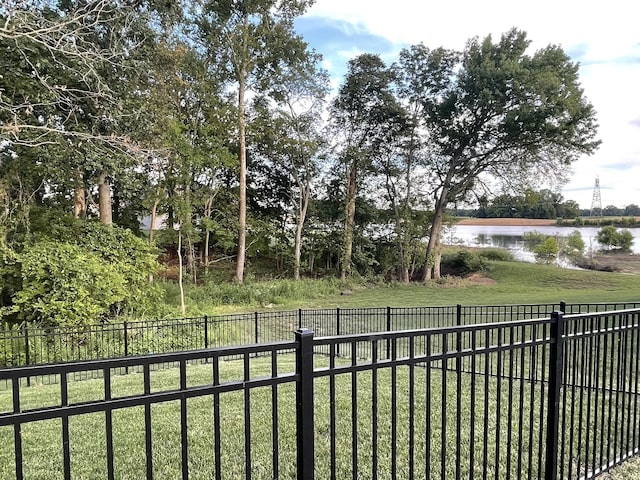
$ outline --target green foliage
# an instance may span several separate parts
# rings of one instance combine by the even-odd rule
[[[597,232],[597,241],[607,249],[618,249],[624,251],[629,251],[634,242],[633,235],[629,230],[624,230],[618,231],[613,225],[607,225]]]
[[[574,201],[564,201],[562,195],[547,189],[543,189],[539,191],[528,188],[521,194],[502,194],[495,197],[489,201],[484,199],[478,211],[478,216],[484,218],[544,218],[548,219],[559,218],[574,218],[578,216],[580,212],[579,205]]]
[[[157,286],[149,283],[149,276],[154,274],[158,267],[155,248],[126,230],[91,222],[63,222],[51,223],[48,230],[37,233],[35,243],[25,245],[19,254],[2,247],[0,254],[3,259],[3,266],[0,272],[5,282],[2,292],[5,318],[11,321],[26,320],[40,322],[47,325],[70,325],[87,324],[123,313],[154,314],[157,310],[160,291]]]
[[[560,250],[558,242],[555,237],[546,237],[545,240],[538,244],[532,249],[536,257],[537,258],[542,260],[549,261],[557,256]]]
[[[17,253],[4,243],[0,241],[0,314],[5,306],[11,305],[11,299],[15,293],[21,289],[21,284],[19,258]]]
[[[102,261],[96,253],[84,251],[80,246],[49,241],[42,241],[29,248],[20,256],[21,266],[22,288],[14,297],[11,312],[16,314],[18,320],[36,321],[46,325],[79,325],[97,321],[107,315],[111,307],[126,298],[125,281],[123,273],[119,271],[116,265]]]
[[[573,258],[580,257],[584,254],[585,246],[586,246],[581,234],[577,229],[570,234],[567,238],[566,244],[563,249],[563,253]]]
[[[476,253],[482,258],[487,260],[504,261],[514,261],[514,257],[512,253],[506,249],[492,248],[483,248]]]
[[[453,254],[446,254],[442,256],[441,266],[445,269],[450,269],[459,274],[467,274],[486,270],[488,265],[487,260],[479,255],[478,253],[467,250],[461,250]]]
[[[123,277],[123,286],[127,294],[117,309],[124,310],[153,311],[154,304],[157,300],[158,291],[149,282],[149,276],[155,274],[158,268],[156,248],[140,238],[135,236],[129,230],[103,225],[96,222],[74,222],[71,227],[51,228],[51,237],[79,246],[85,251],[95,253],[101,261],[113,265]]]

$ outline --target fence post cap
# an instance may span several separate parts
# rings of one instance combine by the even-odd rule
[[[311,329],[307,328],[299,328],[295,330],[295,332],[296,334],[305,336],[306,335],[313,335],[313,331]]]

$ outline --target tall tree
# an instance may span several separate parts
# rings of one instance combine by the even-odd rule
[[[415,88],[420,89],[424,112],[424,124],[429,129],[430,169],[433,179],[434,217],[428,243],[424,279],[440,277],[440,236],[445,210],[449,204],[465,197],[477,184],[482,175],[489,174],[513,183],[530,181],[537,176],[561,177],[567,166],[582,154],[590,154],[597,148],[595,111],[584,96],[578,80],[578,66],[557,46],[548,46],[530,54],[526,53],[530,44],[524,32],[514,29],[504,34],[495,44],[491,37],[471,39],[462,53],[439,49],[431,51],[425,48],[404,52],[414,57],[414,62],[423,66],[416,77]]]
[[[386,154],[386,145],[392,143],[400,130],[404,127],[404,111],[396,100],[392,88],[394,74],[377,55],[363,54],[349,61],[346,77],[331,107],[332,127],[338,142],[338,161],[343,170],[343,178],[345,187],[343,248],[341,258],[341,278],[345,279],[351,272],[354,232],[354,222],[356,211],[356,200],[363,183],[374,170],[376,156]]]
[[[235,0],[229,1],[205,0],[202,5],[198,21],[199,31],[207,52],[211,55],[216,70],[225,74],[235,85],[237,89],[238,185],[239,190],[238,241],[238,251],[235,281],[242,284],[244,277],[247,219],[247,196],[246,120],[245,113],[247,91],[253,90],[258,93],[268,90],[271,83],[277,81],[282,66],[296,63],[304,59],[307,53],[307,45],[294,31],[293,22],[296,17],[303,14],[312,3],[312,0],[302,0],[293,2],[281,0]]]
[[[322,132],[322,110],[328,89],[328,78],[325,72],[318,69],[319,55],[310,55],[307,61],[300,64],[283,76],[282,80],[271,93],[275,102],[261,101],[255,103],[260,117],[261,132],[255,132],[259,135],[257,152],[266,161],[281,167],[287,180],[286,185],[286,202],[284,206],[289,216],[293,216],[295,227],[293,254],[294,264],[294,279],[300,279],[303,230],[312,196],[312,190],[319,174],[320,153],[325,143]],[[273,180],[270,176],[267,188],[273,191]]]

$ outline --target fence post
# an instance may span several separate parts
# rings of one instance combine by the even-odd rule
[[[258,344],[259,342],[258,317],[258,311],[254,312],[254,343]]]
[[[314,474],[314,390],[313,367],[313,330],[302,328],[295,331],[295,337],[298,344],[296,348],[296,376],[298,377],[296,385],[296,432],[297,454],[297,480],[314,480]]]
[[[336,336],[340,336],[340,309],[338,306],[336,309]],[[339,358],[340,354],[340,343],[336,343],[336,354]]]
[[[303,313],[302,315],[302,310],[300,307],[298,310],[298,329],[304,328],[302,326],[302,319]]]
[[[557,311],[552,313],[551,317],[550,336],[551,341],[550,346],[549,377],[548,403],[547,412],[547,430],[545,464],[545,480],[555,480],[558,478],[557,473],[559,434],[559,415],[560,393],[562,384],[563,362],[563,351],[564,347],[563,343],[564,325],[563,312]]]
[[[560,304],[560,311],[565,314],[569,313],[566,309],[566,303],[565,301],[561,301]]]
[[[457,304],[456,307],[456,324],[457,326],[461,326],[462,324],[462,306],[461,304]]]
[[[31,363],[30,362],[29,343],[28,328],[27,324],[25,323],[24,327],[25,349],[25,363],[27,366]],[[27,386],[31,386],[30,378],[28,375],[27,380]]]
[[[386,331],[389,332],[391,331],[391,307],[387,305],[386,310]],[[387,359],[391,359],[391,344],[390,339],[387,339],[386,344],[387,355]]]
[[[124,335],[124,356],[127,357],[128,355],[128,325],[127,321],[123,321]],[[125,373],[128,374],[129,372],[129,368],[127,365],[125,368]]]
[[[208,347],[208,316],[206,315],[204,315],[204,348],[207,349]]]

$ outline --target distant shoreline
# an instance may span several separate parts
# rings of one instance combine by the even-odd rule
[[[640,217],[635,217],[635,223],[628,224],[624,222],[630,220],[634,217],[581,217],[584,223],[574,224],[574,220],[567,220],[559,224],[556,219],[507,218],[485,218],[463,217],[458,217],[457,225],[478,226],[552,226],[574,227],[576,228],[585,227],[594,227],[599,228],[605,225],[612,224],[612,219],[614,225],[620,228],[640,228]],[[599,220],[603,222],[602,224],[595,223]],[[617,220],[621,221],[618,224]]]
[[[555,219],[540,219],[518,218],[476,218],[468,217],[462,219],[455,224],[459,225],[480,226],[544,226],[555,225],[557,224]]]

